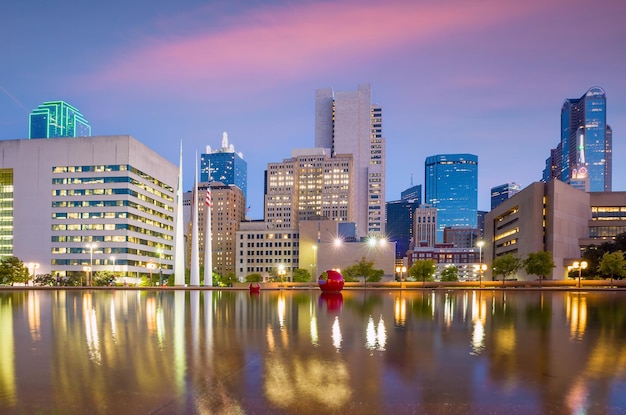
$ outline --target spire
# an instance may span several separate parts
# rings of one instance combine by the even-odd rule
[[[222,141],[222,149],[227,149],[229,146],[228,141],[228,137],[227,132],[223,132]]]
[[[175,226],[174,257],[174,264],[175,286],[181,286],[185,284],[185,261],[184,234],[182,185],[183,181],[182,176],[182,141],[181,139],[180,149],[178,184],[176,191],[176,219]]]
[[[190,282],[190,286],[199,286],[199,249],[198,226],[198,199],[197,195],[198,189],[198,174],[197,151],[194,160],[195,165],[194,184],[192,193],[191,208],[192,225],[191,234],[192,238],[191,247]]]

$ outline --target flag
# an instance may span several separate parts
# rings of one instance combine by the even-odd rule
[[[211,197],[211,191],[210,187],[207,187],[207,194],[206,192],[205,202],[208,207],[211,207],[212,202]]]

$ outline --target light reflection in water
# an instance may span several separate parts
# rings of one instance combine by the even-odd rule
[[[335,316],[335,319],[332,326],[332,334],[331,336],[333,340],[333,345],[338,351],[341,347],[342,337],[339,321],[338,316]]]
[[[280,293],[282,294],[278,297],[278,305],[277,309],[280,327],[283,328],[285,323],[285,299],[284,294]]]
[[[101,364],[101,357],[99,336],[98,327],[97,314],[94,306],[92,303],[92,293],[88,292],[83,295],[83,315],[85,326],[85,333],[89,356],[90,360],[91,360],[98,364]]]
[[[12,298],[5,299],[0,296],[0,403],[6,402],[7,405],[14,406],[17,404],[17,388],[15,376],[15,359],[14,361],[15,352],[13,328],[13,321]]]
[[[611,413],[626,407],[626,397],[619,393],[626,387],[626,293],[584,293],[542,292],[503,293],[497,289],[478,292],[412,291],[370,292],[362,302],[360,292],[344,292],[345,304],[338,316],[330,312],[317,293],[267,291],[252,299],[247,292],[212,292],[139,290],[138,296],[129,291],[97,290],[40,290],[35,296],[24,290],[17,293],[0,293],[0,413],[78,413],[70,408],[92,408],[91,413],[160,413],[154,408],[163,408],[162,413],[353,413],[401,413],[408,407],[415,413],[428,413],[445,403],[446,413],[499,413],[514,406],[523,413]],[[40,332],[37,348],[32,348],[32,326]],[[35,386],[38,400],[28,399]],[[416,399],[417,389],[426,392]]]
[[[406,299],[401,295],[394,298],[394,323],[396,327],[404,327],[406,323]]]
[[[112,340],[114,344],[117,344],[117,330],[116,317],[115,310],[116,312],[115,300],[115,296],[111,296],[110,307],[110,316],[111,332]]]
[[[40,324],[40,303],[37,291],[28,291],[28,319],[31,336],[33,342],[37,342],[41,339]]]
[[[366,336],[366,343],[365,345],[368,350],[384,351],[386,345],[387,339],[387,335],[386,330],[382,316],[380,318],[377,326],[375,325],[374,320],[370,314],[367,324],[365,338]]]
[[[486,301],[482,296],[482,291],[478,292],[474,291],[472,295],[472,322],[471,355],[479,355],[485,348],[485,338],[486,306],[487,308]]]
[[[574,340],[582,340],[584,335],[587,323],[587,308],[586,297],[581,295],[580,293],[576,294],[568,293],[566,315],[570,322],[570,338]]]
[[[317,325],[318,325],[316,316],[312,314],[310,321],[310,331],[311,343],[315,346],[319,346],[319,338],[318,329]]]

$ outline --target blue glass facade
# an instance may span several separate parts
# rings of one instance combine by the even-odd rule
[[[33,139],[38,138],[79,137],[91,136],[91,128],[88,122],[76,108],[63,101],[52,101],[43,103],[29,115],[29,138]]]
[[[427,157],[425,164],[425,203],[430,204],[437,209],[437,242],[443,242],[443,228],[448,227],[477,227],[478,183],[478,156],[470,154],[448,154]]]
[[[591,87],[580,99],[567,99],[562,106],[561,115],[561,140],[557,150],[559,154],[548,159],[544,173],[544,182],[549,178],[548,163],[553,163],[552,169],[556,170],[552,177],[568,183],[575,183],[588,182],[588,190],[592,192],[612,191],[612,132],[606,121],[606,93],[601,87]]]
[[[200,182],[221,182],[226,185],[234,185],[240,188],[243,192],[245,198],[247,199],[247,163],[237,152],[218,151],[206,154],[201,154],[201,161]]]
[[[507,183],[497,186],[491,188],[491,208],[492,210],[504,201],[508,199],[521,190],[521,186],[516,183]]]
[[[386,231],[388,239],[396,242],[396,258],[399,259],[405,257],[407,252],[410,248],[411,240],[414,234],[413,227],[414,215],[415,209],[419,208],[420,202],[418,199],[408,199],[406,200],[394,201],[386,203]]]

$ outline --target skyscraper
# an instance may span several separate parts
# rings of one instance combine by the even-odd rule
[[[595,192],[612,190],[612,131],[606,120],[606,93],[601,87],[592,87],[581,97],[577,99],[566,99],[561,108],[561,138],[558,147],[551,151],[551,155],[546,161],[546,167],[543,174],[543,181],[547,182],[554,178],[570,184],[583,190]]]
[[[291,158],[278,163],[269,163],[266,173],[265,196],[265,221],[270,223],[278,229],[297,229],[300,220],[317,220],[323,218],[344,222],[354,222],[354,203],[352,197],[352,175],[353,163],[352,154],[344,155],[338,154],[333,157],[329,156],[330,149],[316,148],[293,150]]]
[[[63,101],[50,101],[42,104],[29,115],[29,138],[33,139],[38,138],[80,137],[91,136],[91,128],[87,121],[77,109]]]
[[[404,258],[411,245],[414,234],[414,212],[420,205],[420,198],[417,199],[410,199],[387,202],[386,205],[387,218],[386,223],[386,229],[388,240],[396,242],[396,259]]]
[[[493,209],[505,200],[508,199],[521,190],[521,186],[518,184],[513,182],[509,182],[491,188],[491,209]]]
[[[200,167],[201,165],[200,176],[200,182],[220,182],[226,185],[235,185],[243,191],[244,199],[247,195],[247,163],[243,158],[243,154],[235,152],[233,145],[228,143],[228,134],[224,132],[222,138],[221,148],[212,151],[210,146],[207,146],[205,154],[201,154]]]
[[[478,156],[470,154],[449,154],[445,155],[436,155],[427,157],[425,163],[425,202],[437,209],[437,242],[443,242],[443,228],[448,227],[477,227],[478,162]]]
[[[382,134],[382,108],[371,103],[371,89],[369,85],[359,85],[357,91],[340,91],[335,93],[332,88],[318,89],[316,95],[315,146],[330,149],[332,158],[337,154],[352,154],[354,165],[354,187],[352,191],[355,205],[355,221],[357,225],[357,237],[384,234],[385,208],[385,140]]]

